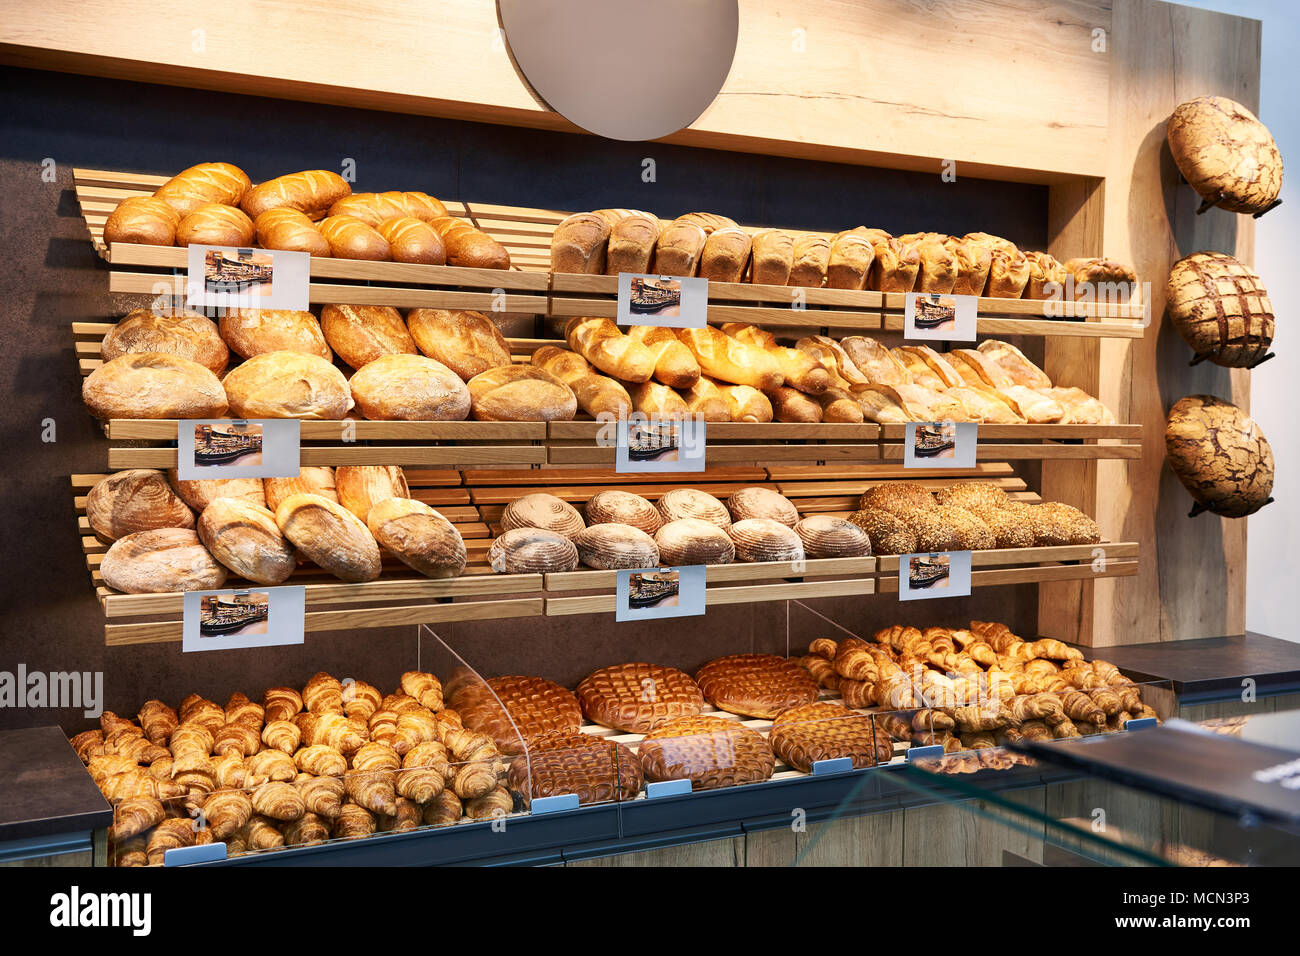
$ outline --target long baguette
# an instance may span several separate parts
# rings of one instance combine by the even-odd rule
[[[761,390],[772,390],[784,384],[785,377],[777,360],[761,347],[746,344],[713,327],[678,329],[677,336],[693,353],[703,372],[711,377],[738,385],[745,385]]]
[[[688,347],[679,340],[672,329],[658,326],[630,326],[626,334],[630,338],[639,342],[652,352],[655,358],[654,379],[673,388],[688,389],[698,381],[701,373],[699,364]]]
[[[583,357],[573,352],[553,346],[544,346],[533,353],[531,363],[563,381],[574,393],[580,408],[594,418],[608,417],[625,418],[633,407],[631,398],[623,385],[613,379],[595,372]]]
[[[812,356],[797,349],[780,346],[772,333],[754,326],[742,323],[727,323],[722,326],[723,332],[743,343],[764,349],[778,361],[785,378],[786,385],[812,395],[820,394],[832,385],[831,374]]]
[[[767,423],[773,420],[773,411],[771,402],[763,392],[746,385],[730,385],[720,382],[714,382],[729,404],[732,422],[748,422]]]
[[[772,405],[774,419],[779,422],[820,423],[823,418],[822,406],[816,398],[787,386],[782,387],[764,393]]]
[[[703,417],[706,422],[731,422],[731,404],[713,380],[701,375],[697,382],[689,389],[681,393],[690,414]]]
[[[690,412],[686,403],[678,393],[668,386],[652,381],[648,381],[630,386],[629,393],[635,410],[651,418],[658,419],[683,419],[689,417]]]
[[[656,365],[655,354],[646,346],[624,334],[611,319],[600,317],[573,317],[565,326],[565,337],[571,348],[602,372],[626,382],[637,383],[647,382],[653,376]]]

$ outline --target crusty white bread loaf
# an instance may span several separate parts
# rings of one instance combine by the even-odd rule
[[[704,374],[733,384],[747,385],[760,390],[773,389],[784,384],[784,375],[777,360],[763,348],[746,344],[713,327],[678,329],[677,336],[692,352]]]
[[[328,209],[329,215],[349,215],[377,228],[383,221],[395,218],[411,217],[426,222],[447,216],[446,207],[440,200],[424,192],[412,191],[391,191],[380,193],[353,193],[338,200]]]
[[[602,274],[605,266],[606,247],[610,236],[610,221],[596,213],[581,212],[570,215],[557,224],[551,238],[550,252],[551,258],[551,269],[552,273]]]
[[[374,537],[362,521],[338,503],[315,494],[297,494],[284,499],[275,512],[276,522],[284,536],[314,563],[347,583],[358,583],[373,580],[381,573],[381,559],[379,549]]]
[[[743,343],[764,349],[776,360],[784,376],[784,384],[811,395],[818,395],[832,384],[832,379],[828,371],[813,357],[797,349],[780,346],[772,332],[742,323],[726,323],[721,326],[723,332]]]
[[[231,164],[220,163],[203,163],[187,168],[167,181],[154,192],[153,197],[164,201],[183,217],[202,205],[213,203],[238,206],[251,184],[249,177],[242,169]]]
[[[487,555],[489,565],[496,573],[549,573],[571,571],[577,567],[579,562],[578,550],[571,539],[540,528],[524,527],[506,531],[492,542]]]
[[[300,251],[319,257],[331,257],[330,244],[307,215],[289,207],[280,207],[262,212],[254,221],[257,242],[264,248],[277,250]]]
[[[794,240],[793,259],[788,285],[799,287],[819,288],[825,283],[830,255],[830,244],[827,237],[803,233]]]
[[[767,423],[773,421],[774,411],[771,402],[764,392],[747,385],[733,385],[721,382],[714,382],[718,389],[729,405],[731,420],[735,422],[758,423]]]
[[[651,381],[628,385],[628,391],[634,410],[651,419],[664,420],[680,420],[689,416],[689,408],[681,396],[673,389],[658,382]]]
[[[127,593],[157,593],[220,589],[226,580],[227,572],[203,546],[193,529],[168,528],[133,533],[117,540],[104,556],[100,566],[101,576],[108,587]]]
[[[831,388],[815,397],[822,409],[822,421],[829,423],[847,423],[854,424],[861,423],[865,420],[863,411],[855,397],[850,392],[835,388]]]
[[[506,506],[502,514],[501,523],[503,530],[511,530],[519,528],[540,528],[571,538],[585,527],[584,519],[574,507],[558,497],[545,493],[533,493],[516,499]]]
[[[610,220],[611,230],[607,245],[605,272],[608,276],[622,273],[647,274],[649,270],[660,232],[660,221],[651,214],[637,211],[622,211],[631,214]],[[597,213],[603,215],[614,211],[598,209]]]
[[[831,337],[819,335],[813,335],[797,340],[796,347],[818,361],[832,376],[832,384],[836,387],[851,387],[868,384],[869,378],[859,369],[839,343]]]
[[[890,352],[906,368],[913,384],[918,384],[941,391],[962,384],[963,380],[954,367],[941,355],[927,345],[904,345]]]
[[[673,329],[659,326],[635,325],[628,328],[627,336],[645,346],[653,355],[655,360],[654,379],[673,388],[688,389],[698,381],[701,373],[700,366],[688,347],[678,339]]]
[[[182,500],[196,513],[200,513],[217,498],[226,497],[238,498],[257,505],[267,506],[263,479],[221,479],[179,480],[177,469],[169,469],[167,473],[168,482]]]
[[[713,496],[696,489],[681,488],[671,490],[662,496],[656,505],[666,523],[686,518],[698,518],[725,530],[731,523],[730,515],[724,504]]]
[[[1050,254],[1043,252],[1025,252],[1029,268],[1029,277],[1023,293],[1024,298],[1039,300],[1046,300],[1054,297],[1062,298],[1066,282],[1067,272],[1064,266]]]
[[[310,311],[233,309],[224,311],[219,321],[220,335],[234,352],[245,359],[268,352],[283,351],[294,351],[316,356],[332,363],[333,355],[317,318]]]
[[[224,246],[251,246],[255,236],[253,221],[236,207],[218,204],[208,204],[197,207],[177,224],[175,242],[176,246],[201,245]]]
[[[740,562],[793,561],[802,560],[805,556],[802,541],[791,527],[771,519],[763,518],[748,518],[735,523],[728,529],[735,548],[736,560]]]
[[[735,546],[726,531],[717,525],[705,520],[687,517],[666,522],[654,535],[662,564],[670,566],[729,564],[735,560]]]
[[[690,415],[702,417],[706,422],[731,422],[731,404],[715,382],[703,375],[692,387],[681,394],[686,403]]]
[[[163,200],[155,197],[133,196],[121,201],[105,221],[103,236],[105,244],[120,243],[131,243],[166,246],[172,246],[175,241],[176,230],[182,218],[176,209]]]
[[[446,578],[459,576],[464,571],[467,555],[463,538],[452,523],[426,503],[403,497],[393,497],[377,502],[369,511],[367,525],[381,547],[398,557],[403,563],[429,578]]]
[[[289,478],[268,478],[263,480],[266,504],[271,511],[276,511],[282,501],[295,494],[315,494],[336,502],[339,500],[333,468],[326,466],[302,466],[298,476]]]
[[[873,247],[875,254],[867,282],[867,289],[884,292],[907,292],[913,290],[920,267],[920,255],[916,248],[893,237],[877,240]]]
[[[451,369],[465,381],[489,369],[512,364],[509,345],[495,323],[485,313],[469,310],[413,309],[407,315],[408,329],[415,344],[421,352]]]
[[[238,205],[250,216],[255,218],[271,208],[288,207],[303,213],[313,220],[322,218],[334,203],[351,193],[351,187],[341,176],[328,170],[310,170],[281,176],[249,188],[243,195]]]
[[[706,230],[696,223],[678,219],[663,228],[657,240],[651,273],[662,275],[690,277],[696,274],[707,237]]]
[[[813,559],[871,556],[871,541],[866,531],[849,521],[832,515],[819,514],[806,516],[793,527],[803,544],[806,558]]]
[[[789,234],[779,230],[769,229],[756,232],[752,238],[750,282],[754,284],[762,284],[782,286],[788,286],[794,259],[794,238]]]
[[[752,240],[749,234],[740,228],[724,227],[715,230],[709,235],[701,254],[699,275],[714,282],[742,282],[749,264]]]
[[[655,354],[645,346],[622,332],[611,319],[597,317],[573,317],[565,324],[565,338],[571,348],[602,372],[625,382],[637,383],[647,381],[653,376],[656,365]]]
[[[171,486],[161,471],[150,469],[131,469],[106,476],[98,481],[87,494],[85,506],[86,517],[96,537],[101,541],[110,542],[136,532],[164,528],[193,528],[195,515]]]
[[[442,238],[447,254],[447,263],[452,266],[475,268],[508,269],[511,263],[508,251],[494,238],[466,221],[447,216],[433,219],[428,222]]]
[[[736,228],[738,224],[733,220],[725,216],[718,214],[703,212],[694,212],[681,215],[676,221],[694,224],[700,226],[707,235],[719,229],[726,228]]]
[[[320,325],[326,340],[341,359],[354,369],[361,369],[368,363],[384,355],[393,354],[418,354],[418,349],[399,311],[387,306],[326,305],[322,308]]]
[[[792,501],[774,490],[758,486],[751,486],[735,491],[726,503],[733,523],[752,518],[764,518],[776,521],[791,528],[799,521],[799,513]]]
[[[641,529],[626,524],[607,523],[589,526],[572,538],[577,549],[581,563],[591,568],[601,570],[632,569],[658,567],[659,551],[652,537]]]
[[[434,265],[443,265],[446,260],[446,249],[441,237],[427,222],[412,216],[401,216],[383,220],[375,228],[388,244],[393,261],[407,263]]]
[[[928,292],[947,293],[952,291],[957,278],[957,264],[952,254],[944,243],[948,237],[932,233],[928,233],[899,237],[905,242],[914,241],[919,258],[919,269],[915,285],[915,291]]]
[[[197,526],[199,537],[215,559],[239,577],[264,585],[277,585],[286,580],[297,567],[295,549],[282,534],[271,510],[238,498],[219,498],[211,503],[200,516]]]
[[[865,336],[849,336],[840,340],[840,345],[854,365],[870,381],[882,384],[909,384],[911,379],[906,367],[892,352],[875,339]]]
[[[327,216],[319,222],[318,229],[330,246],[331,254],[333,258],[377,261],[392,260],[392,251],[388,242],[378,230],[354,217],[342,215]]]
[[[88,410],[96,419],[203,419],[224,417],[228,410],[227,398],[221,382],[208,368],[180,356],[154,352],[125,354],[106,362],[83,381],[83,399]]]
[[[403,471],[399,466],[384,466],[340,466],[335,470],[334,479],[339,503],[363,521],[367,520],[369,512],[375,503],[390,498],[409,498],[409,488]]]
[[[260,354],[249,359],[229,373],[222,382],[231,410],[239,418],[295,418],[309,420],[342,420],[354,405],[347,381],[336,367],[322,358],[297,352],[280,351]]]
[[[874,247],[866,237],[849,233],[836,237],[831,243],[827,269],[827,284],[829,288],[856,290],[864,289],[875,257]]]
[[[1031,271],[1028,258],[1019,250],[1009,253],[999,249],[991,251],[991,260],[987,284],[983,294],[988,297],[1007,298],[1020,298],[1028,283]]]
[[[808,395],[787,385],[763,393],[771,404],[774,421],[793,423],[820,423],[823,416],[821,404],[816,396]]]
[[[433,359],[421,355],[389,354],[368,363],[349,379],[349,387],[356,406],[365,417],[372,420],[457,421],[468,419],[471,408],[471,394],[465,383],[455,372]]]
[[[529,365],[512,365],[490,369],[470,379],[467,385],[471,398],[471,414],[474,419],[482,421],[571,421],[578,410],[575,394],[563,381],[540,367]]]
[[[957,269],[956,280],[951,291],[955,294],[980,296],[983,292],[991,263],[991,252],[986,246],[971,240],[955,237],[948,237],[945,244],[952,255]]]
[[[584,515],[587,526],[611,523],[629,525],[649,534],[653,534],[663,525],[663,518],[652,502],[638,495],[625,491],[611,489],[598,492],[584,505]]]
[[[594,418],[623,418],[632,410],[632,401],[625,387],[613,378],[595,372],[583,357],[574,352],[554,346],[543,346],[535,351],[531,358],[531,364],[538,366],[564,382],[573,392],[579,408]]]
[[[199,313],[187,311],[161,315],[144,308],[133,310],[107,333],[101,343],[101,357],[106,363],[125,354],[149,352],[172,354],[200,364],[218,376],[223,375],[229,360],[229,351],[214,322]]]

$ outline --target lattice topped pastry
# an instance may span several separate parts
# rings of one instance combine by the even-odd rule
[[[502,676],[485,681],[465,681],[454,685],[450,704],[459,713],[465,727],[491,736],[503,754],[518,754],[522,752],[520,737],[526,741],[536,735],[558,731],[577,731],[581,724],[581,710],[574,694],[560,685],[542,678],[523,676]]]
[[[650,732],[640,744],[638,756],[646,778],[651,781],[690,779],[695,790],[712,789],[767,780],[774,770],[775,760],[768,742],[761,734],[734,721],[708,715],[669,719]]]
[[[696,675],[696,680],[706,699],[717,708],[733,713],[760,718],[771,718],[787,708],[813,702],[818,698],[818,686],[808,672],[794,662],[778,656],[763,654],[740,654],[726,656],[707,663]]]
[[[557,731],[530,737],[527,754],[516,757],[510,767],[508,779],[509,788],[522,794],[527,805],[533,799],[568,793],[576,794],[581,804],[634,799],[641,790],[643,779],[642,769],[635,755],[624,744],[580,732]]]
[[[768,741],[776,755],[788,766],[809,774],[815,761],[849,757],[854,768],[868,767],[890,760],[893,751],[889,736],[883,729],[877,729],[871,717],[855,713],[836,703],[819,702],[785,710],[773,722]]]
[[[699,714],[704,705],[704,697],[698,685],[685,673],[674,668],[635,662],[604,667],[590,674],[578,685],[577,694],[583,713],[593,722],[628,733],[645,733],[667,719]]]

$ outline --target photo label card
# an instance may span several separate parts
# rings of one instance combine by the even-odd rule
[[[971,593],[971,578],[972,556],[971,551],[953,551],[949,552],[904,554],[899,556],[899,601],[967,596]]]
[[[301,586],[255,587],[240,589],[185,592],[183,611],[183,652],[211,651],[304,644],[305,614],[305,588]]]
[[[617,325],[646,325],[679,328],[704,328],[707,323],[708,295],[708,279],[697,278],[622,273],[618,275]]]
[[[182,480],[297,477],[300,471],[300,421],[296,419],[265,419],[261,420],[179,420],[177,437],[178,477]]]
[[[706,423],[704,419],[666,420],[648,419],[635,413],[628,418],[617,421],[616,473],[677,472],[704,472],[706,457]]]
[[[304,252],[250,248],[190,245],[188,249],[188,266],[186,280],[186,306],[195,309],[253,309],[306,311],[309,305],[310,255]]]
[[[910,292],[905,295],[904,326],[903,335],[905,339],[957,341],[975,341],[977,332],[978,298],[974,296],[943,293]]]
[[[705,611],[706,566],[701,565],[667,568],[655,568],[618,571],[616,585],[616,621],[635,621],[703,615]]]
[[[903,468],[944,468],[967,469],[976,467],[976,452],[978,440],[978,423],[930,422],[913,422],[905,424]]]

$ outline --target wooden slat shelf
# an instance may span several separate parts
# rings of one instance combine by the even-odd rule
[[[1137,542],[1102,542],[1097,544],[972,551],[972,588],[1016,584],[1053,582],[1129,576],[1136,574],[1138,569],[1139,546]],[[880,594],[897,594],[898,588],[899,557],[895,556],[881,556],[877,559],[879,571],[877,587]],[[1093,567],[1100,557],[1104,559],[1101,567]]]

